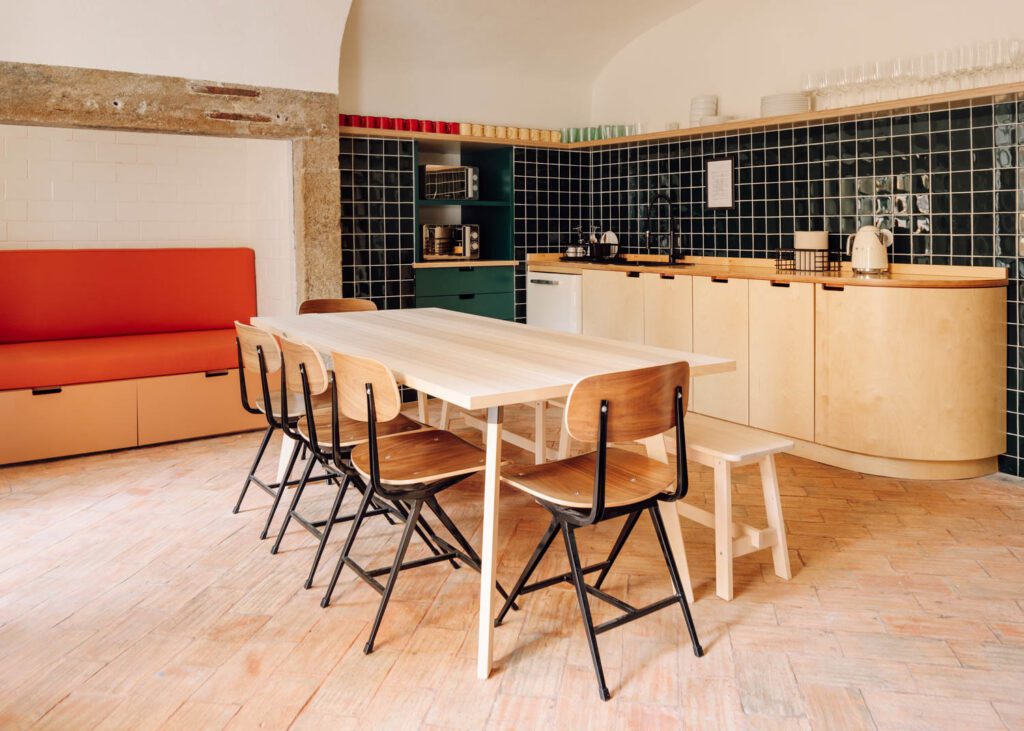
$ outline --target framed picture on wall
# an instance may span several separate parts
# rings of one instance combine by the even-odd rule
[[[734,189],[734,161],[732,157],[709,158],[705,165],[705,175],[706,207],[710,209],[731,209],[735,206]]]

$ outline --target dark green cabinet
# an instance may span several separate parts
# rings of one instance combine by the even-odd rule
[[[416,307],[435,307],[506,320],[515,320],[514,293],[514,266],[472,266],[461,266],[415,269]]]

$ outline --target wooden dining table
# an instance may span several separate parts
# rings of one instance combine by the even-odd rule
[[[584,377],[596,374],[687,361],[694,377],[735,370],[735,361],[718,357],[549,330],[516,323],[432,308],[352,313],[255,317],[253,325],[307,344],[329,357],[333,351],[373,358],[389,366],[399,383],[469,411],[486,410],[483,515],[477,675],[488,678],[492,665],[498,525],[503,416],[504,406],[566,397],[574,383]],[[688,575],[678,517],[671,503],[663,503],[669,538],[685,581]],[[647,440],[648,455],[666,460],[664,438]]]

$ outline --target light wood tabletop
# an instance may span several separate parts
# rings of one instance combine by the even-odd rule
[[[521,324],[432,308],[419,309],[253,318],[253,325],[304,343],[327,355],[334,351],[378,359],[391,369],[399,383],[466,409],[486,409],[483,526],[477,677],[488,678],[492,663],[496,555],[503,412],[503,406],[567,396],[574,382],[589,375],[688,361],[693,377],[735,370],[735,361],[723,358],[554,331]],[[663,503],[669,537],[682,577],[689,577],[678,519],[671,504]],[[664,440],[656,438],[647,441],[649,455],[665,462]]]

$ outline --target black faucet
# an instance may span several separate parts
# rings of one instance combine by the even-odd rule
[[[651,201],[648,206],[648,212],[644,228],[645,241],[646,247],[646,254],[650,254],[651,237],[649,228],[651,219],[655,206],[659,201],[663,201],[668,204],[669,212],[669,262],[674,263],[683,259],[684,255],[676,251],[675,217],[671,199],[667,193],[662,192],[657,194]]]

